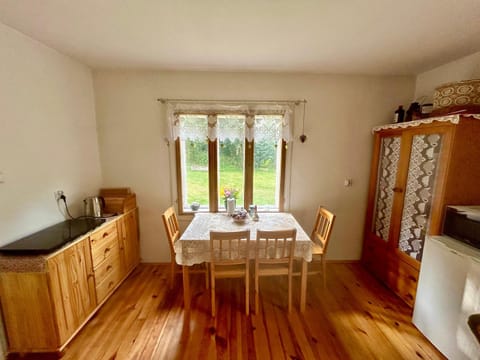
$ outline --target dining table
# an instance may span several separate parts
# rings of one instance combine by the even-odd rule
[[[260,213],[257,222],[248,217],[243,221],[235,221],[235,219],[225,213],[196,213],[190,223],[174,246],[177,264],[181,265],[183,270],[184,307],[186,311],[190,310],[191,297],[190,288],[190,278],[189,271],[191,266],[211,261],[210,260],[210,231],[237,231],[250,230],[250,239],[251,245],[254,245],[256,237],[257,230],[282,230],[294,228],[297,229],[295,247],[295,258],[301,260],[301,276],[300,309],[301,313],[305,310],[306,300],[307,276],[307,263],[312,260],[312,242],[310,238],[295,218],[291,213],[282,212]],[[255,259],[255,247],[250,245],[250,250],[247,256],[251,259]]]

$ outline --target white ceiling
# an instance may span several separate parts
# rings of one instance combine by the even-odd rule
[[[480,50],[480,0],[164,0],[0,0],[0,21],[17,30],[83,62],[94,68],[119,68],[189,70],[302,72],[360,74],[416,74]]]

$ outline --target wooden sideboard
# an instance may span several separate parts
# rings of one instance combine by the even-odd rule
[[[134,209],[111,220],[59,250],[45,256],[20,256],[12,261],[26,262],[17,269],[0,272],[0,297],[8,344],[8,351],[17,353],[40,352],[60,352],[80,330],[138,264],[139,256],[138,211]],[[10,263],[13,257],[9,256]]]

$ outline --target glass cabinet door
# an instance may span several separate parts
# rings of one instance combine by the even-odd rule
[[[412,139],[407,181],[405,191],[403,208],[398,245],[399,250],[405,253],[416,260],[421,261],[426,233],[429,226],[430,214],[432,203],[432,196],[434,192],[437,172],[439,155],[441,150],[442,134],[431,133],[414,135]]]
[[[397,176],[400,154],[401,136],[393,136],[389,137],[382,137],[380,145],[379,163],[378,167],[374,214],[373,218],[372,229],[376,235],[386,242],[388,241],[391,219],[394,194],[393,190],[395,186]]]

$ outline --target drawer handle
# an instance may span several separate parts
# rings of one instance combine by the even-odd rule
[[[111,270],[113,268],[112,265],[108,265],[106,269],[107,272]]]
[[[108,288],[111,288],[114,284],[113,280],[112,282],[111,280],[108,285]]]
[[[108,247],[104,250],[104,254],[106,255],[110,250],[110,248]]]
[[[409,274],[408,279],[414,282],[418,281],[417,280],[414,276],[410,275]]]
[[[102,236],[104,238],[108,236],[110,234],[108,232],[104,232]]]
[[[403,191],[403,189],[398,187],[394,187],[396,188],[393,188],[393,192],[400,193],[404,192]]]

